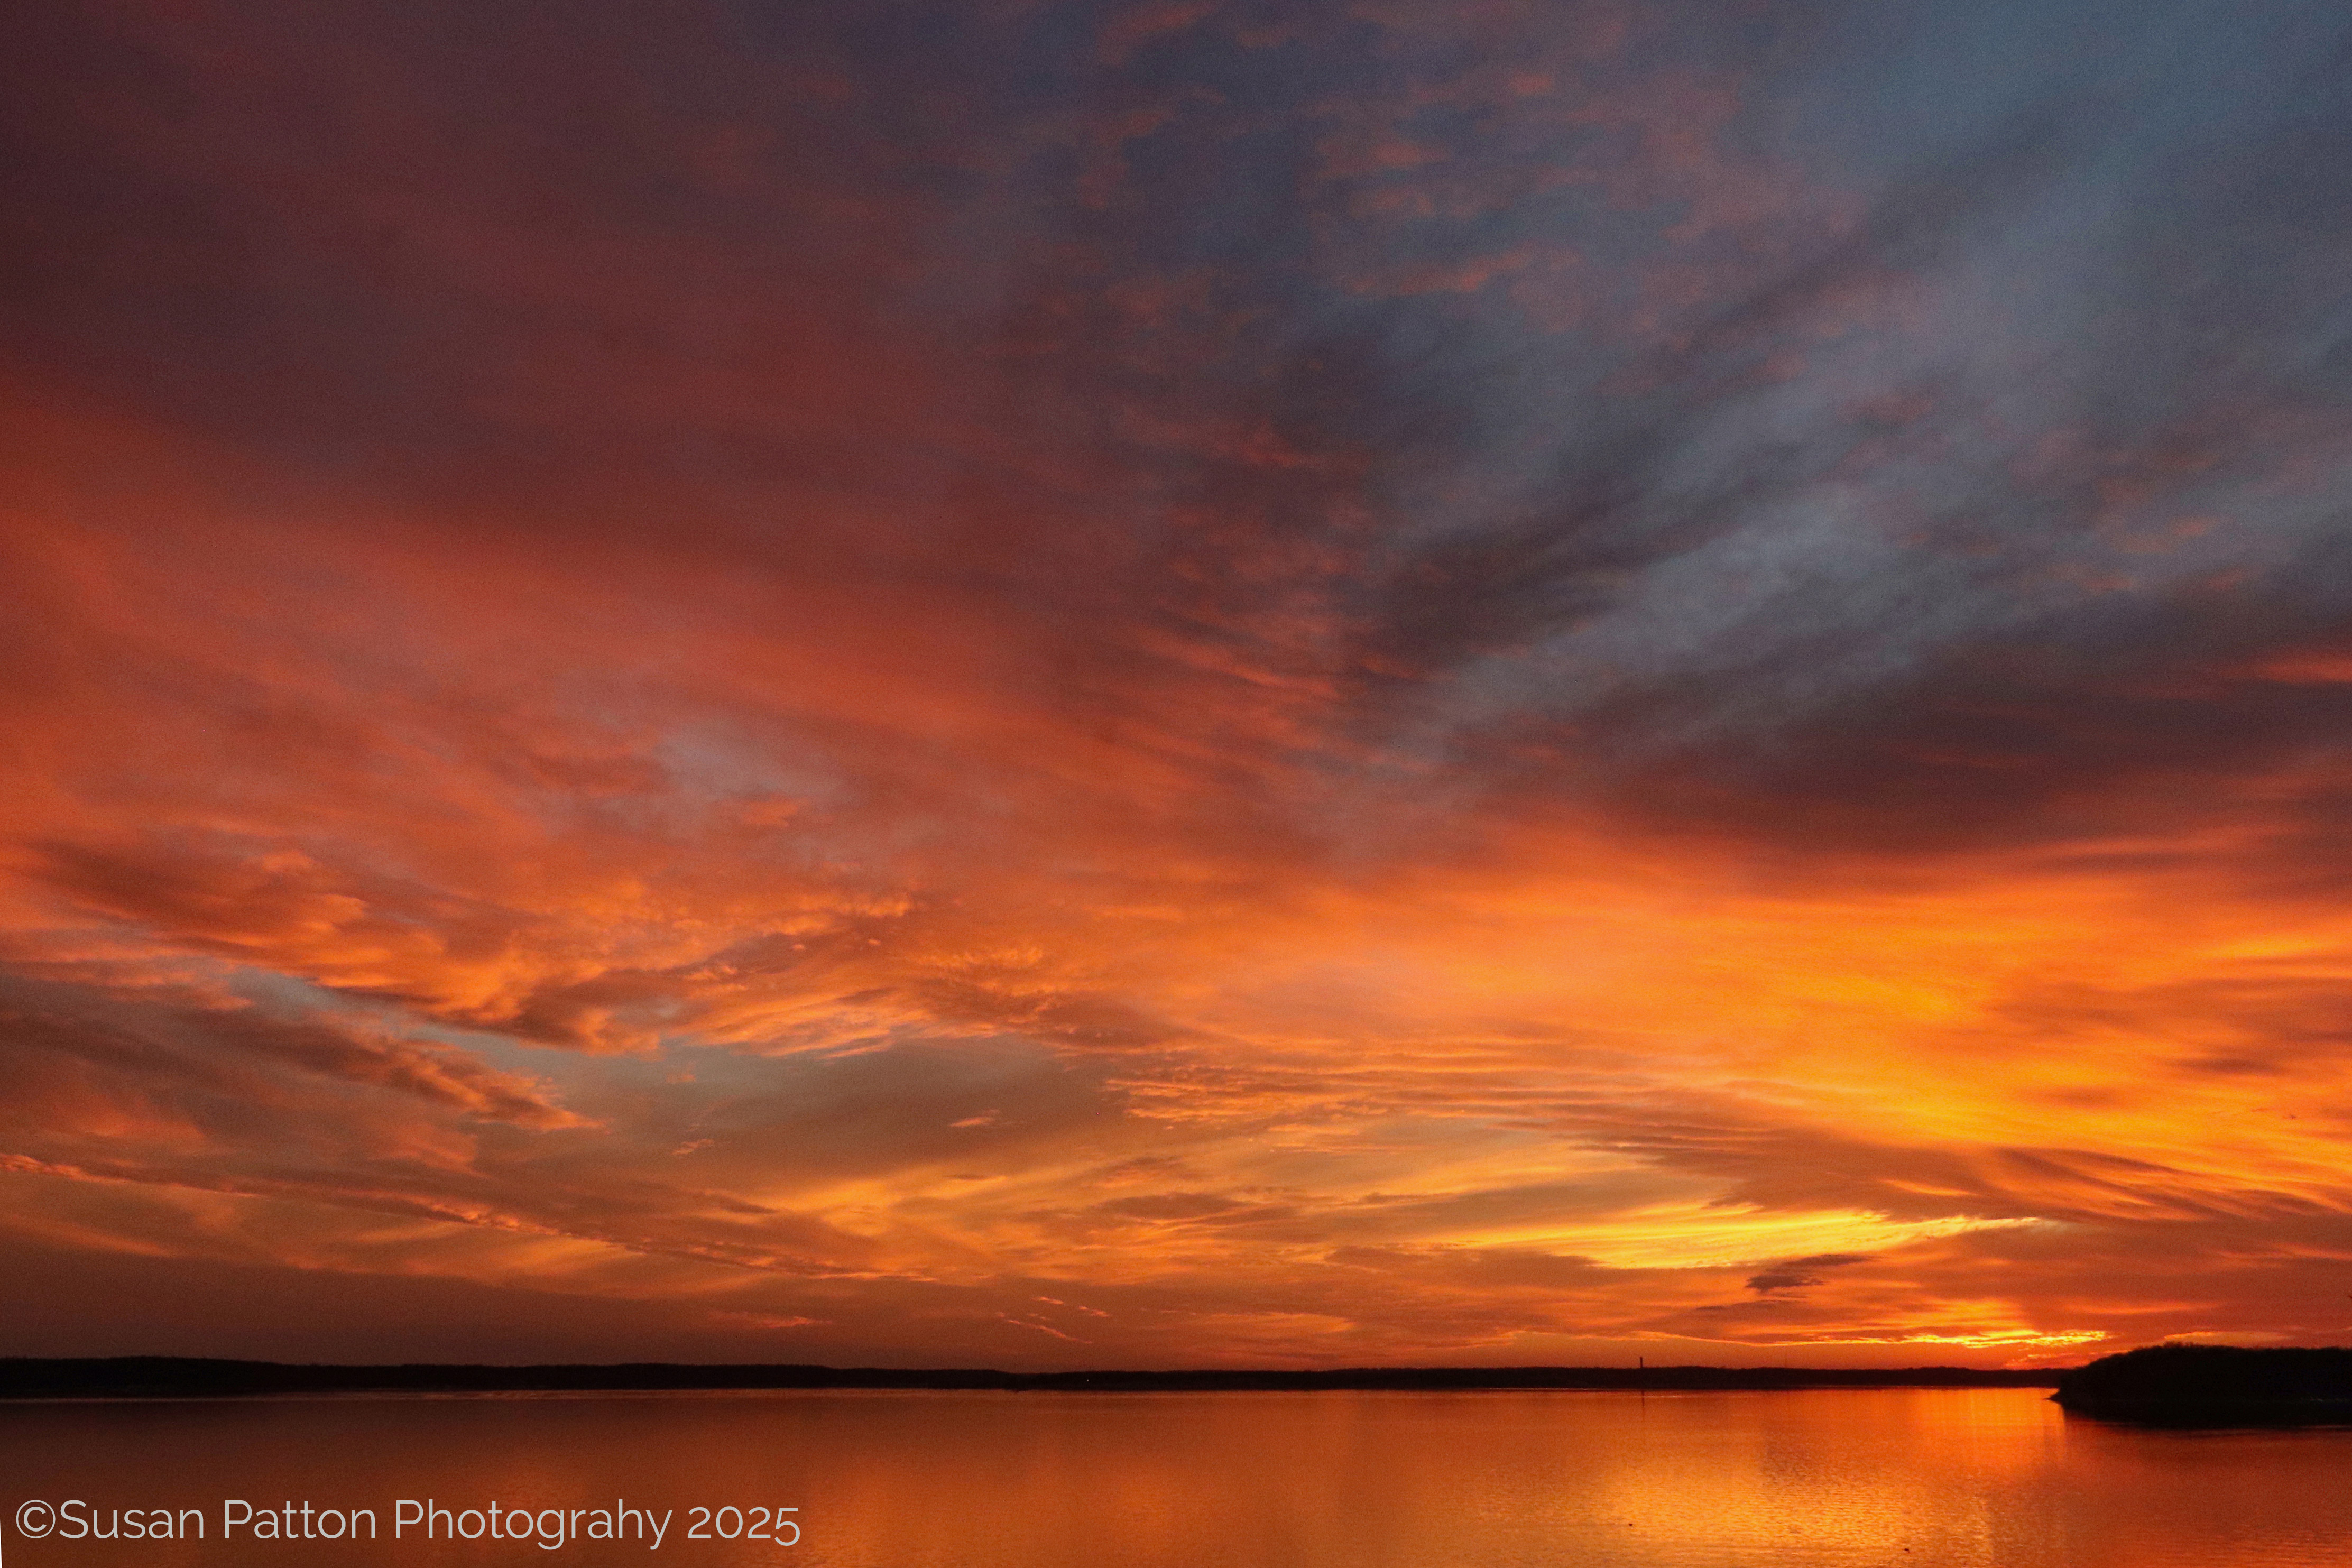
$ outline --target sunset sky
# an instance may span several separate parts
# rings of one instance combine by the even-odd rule
[[[198,1353],[341,1360],[731,1360],[1022,1367],[1654,1363],[2049,1365],[2174,1335],[2267,1344],[2352,1336],[2352,11],[2260,0],[58,0],[14,16],[0,63],[0,1353]]]

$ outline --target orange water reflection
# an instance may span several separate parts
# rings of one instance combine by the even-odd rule
[[[26,1498],[207,1510],[214,1537],[202,1542],[7,1542],[9,1563],[457,1563],[645,1561],[646,1543],[500,1542],[279,1544],[217,1540],[220,1498],[375,1509],[387,1536],[398,1498],[543,1510],[623,1499],[672,1514],[656,1562],[737,1566],[779,1561],[835,1568],[1172,1568],[1577,1563],[1581,1568],[1898,1563],[1973,1568],[2151,1568],[2155,1565],[2284,1568],[2352,1562],[2351,1433],[2152,1435],[2071,1421],[2032,1390],[1630,1395],[1605,1394],[1102,1395],[793,1394],[734,1397],[390,1400],[19,1406],[0,1412],[0,1480],[10,1510]],[[806,1534],[799,1547],[688,1538],[693,1506],[795,1507]]]

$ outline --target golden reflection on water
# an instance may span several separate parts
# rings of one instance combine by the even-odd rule
[[[2352,1433],[2150,1434],[2070,1420],[2034,1390],[1628,1394],[1609,1393],[1109,1394],[791,1394],[734,1396],[349,1400],[18,1406],[0,1409],[0,1500],[78,1497],[106,1506],[204,1506],[215,1527],[205,1542],[6,1542],[10,1568],[60,1564],[663,1563],[719,1568],[782,1562],[818,1568],[1628,1568],[1902,1564],[1938,1568],[2308,1568],[2352,1564]],[[429,1497],[459,1506],[588,1507],[615,1498],[672,1512],[658,1555],[643,1543],[418,1541],[292,1545],[217,1540],[220,1498],[375,1507],[387,1537],[395,1499]],[[801,1545],[685,1539],[695,1504],[798,1508]]]

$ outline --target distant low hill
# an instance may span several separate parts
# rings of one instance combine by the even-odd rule
[[[903,1389],[1092,1392],[1557,1389],[1675,1391],[1915,1387],[2049,1387],[2057,1373],[1932,1367],[1886,1370],[1680,1367],[1360,1368],[1333,1371],[1098,1371],[1027,1373],[982,1369],[839,1369],[812,1365],[639,1363],[514,1366],[420,1364],[352,1366],[160,1357],[0,1360],[0,1399],[214,1397],[386,1393],[614,1392],[809,1389]]]
[[[2155,1425],[2209,1426],[2352,1424],[2352,1348],[2253,1349],[2226,1346],[2164,1344],[2101,1358],[2059,1376],[2054,1399],[2071,1412],[2101,1418]]]

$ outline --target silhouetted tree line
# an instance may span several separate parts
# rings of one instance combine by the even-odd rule
[[[2105,1357],[2060,1375],[2053,1398],[2070,1411],[2104,1418],[2169,1425],[2268,1425],[2352,1422],[2352,1348],[2250,1348],[2167,1343]]]

